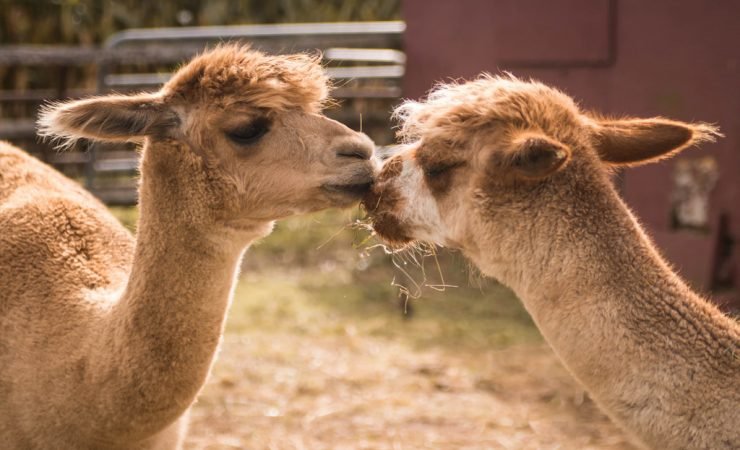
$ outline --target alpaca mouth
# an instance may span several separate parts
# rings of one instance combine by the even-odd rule
[[[373,229],[380,239],[392,249],[397,250],[403,249],[415,240],[412,236],[411,230],[402,220],[393,213],[402,202],[401,197],[395,189],[388,189],[387,183],[381,183],[373,186],[373,188],[366,193],[361,202]]]
[[[370,215],[370,220],[372,228],[381,240],[390,247],[395,250],[399,250],[404,248],[416,240],[411,235],[410,231],[395,215],[388,213]]]

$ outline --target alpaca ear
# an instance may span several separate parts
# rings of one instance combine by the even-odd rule
[[[507,166],[517,174],[525,178],[534,179],[540,179],[556,171],[566,163],[570,156],[570,152],[564,145],[543,136],[531,136],[514,141],[514,149],[508,156]]]
[[[140,94],[135,96],[113,95],[48,105],[42,110],[38,123],[40,135],[54,138],[60,141],[62,146],[70,146],[80,138],[105,141],[127,141],[151,135],[163,134],[178,121],[177,115],[167,107],[157,94]]]
[[[721,136],[717,128],[707,124],[691,124],[659,118],[639,119],[604,121],[597,121],[593,136],[596,149],[602,160],[608,163],[618,165],[637,165],[651,162],[669,157],[687,147],[701,142],[712,141]]]

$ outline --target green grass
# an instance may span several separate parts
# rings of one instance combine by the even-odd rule
[[[271,331],[297,333],[309,336],[346,334],[348,329],[352,333],[403,341],[416,348],[441,347],[454,351],[474,351],[542,341],[539,334],[517,298],[503,286],[485,282],[482,289],[464,284],[459,287],[447,287],[443,293],[426,287],[420,298],[408,300],[408,310],[413,314],[406,314],[403,300],[399,298],[399,287],[391,284],[395,274],[390,264],[377,261],[373,267],[363,272],[335,268],[324,272],[307,268],[290,271],[271,270],[244,274],[238,285],[227,325],[227,333],[243,333]],[[352,267],[352,262],[348,261],[347,267]]]

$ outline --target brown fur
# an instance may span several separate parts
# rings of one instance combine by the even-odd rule
[[[49,106],[40,121],[44,133],[68,141],[84,137],[105,140],[143,139],[140,193],[140,220],[135,241],[97,200],[73,182],[9,144],[0,144],[0,317],[0,440],[2,448],[147,449],[179,449],[187,422],[187,413],[209,372],[218,344],[242,254],[251,242],[269,233],[275,219],[329,207],[351,205],[373,178],[372,144],[367,138],[317,113],[328,92],[322,69],[308,56],[271,57],[236,46],[222,46],[185,66],[156,94],[102,97]],[[259,130],[258,138],[235,141],[232,135]]]
[[[395,235],[392,227],[375,228],[379,235],[396,244],[422,239],[461,249],[483,272],[514,288],[556,354],[614,420],[645,444],[655,449],[740,449],[740,325],[690,289],[669,267],[613,188],[609,176],[609,165],[649,162],[719,134],[713,127],[658,119],[605,120],[581,112],[568,96],[538,83],[484,76],[472,82],[438,87],[424,103],[411,102],[400,107],[398,115],[405,120],[400,131],[407,148],[395,158],[405,158],[403,170],[384,168],[365,203],[373,221],[382,224],[392,221],[404,232]],[[449,168],[434,174],[449,178],[444,195],[439,195],[423,172],[437,163]]]

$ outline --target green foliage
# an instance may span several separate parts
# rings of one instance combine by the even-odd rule
[[[258,23],[389,20],[398,19],[400,14],[400,0],[282,0],[274,1],[252,0],[177,0],[144,2],[137,0],[0,0],[0,43],[71,44],[89,45],[102,42],[112,33],[126,28],[223,25]]]

